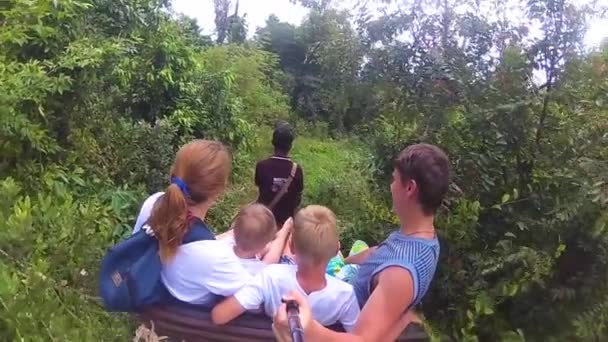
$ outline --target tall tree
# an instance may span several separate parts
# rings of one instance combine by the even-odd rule
[[[565,64],[565,61],[574,57],[583,50],[586,16],[591,8],[581,8],[576,5],[565,0],[531,0],[528,4],[528,15],[532,22],[540,23],[542,35],[540,39],[532,46],[531,53],[534,57],[536,63],[536,68],[544,73],[545,83],[540,87],[544,92],[543,103],[536,128],[536,142],[538,149],[542,152],[541,141],[546,123],[551,111],[550,107],[552,92],[559,78]]]
[[[296,4],[298,3],[304,7],[314,10],[319,11],[323,11],[329,8],[333,1],[331,0],[288,0],[292,3]]]
[[[228,35],[230,24],[228,17],[229,10],[231,2],[230,0],[214,0],[215,19],[216,33],[216,43],[222,44]]]
[[[228,18],[229,29],[228,36],[228,42],[240,44],[244,43],[247,37],[247,31],[246,14],[240,17],[238,13],[239,9],[239,1],[237,0],[235,7],[234,13]]]
[[[258,30],[257,40],[267,50],[278,54],[284,71],[291,75],[291,95],[293,107],[309,120],[324,120],[330,122],[335,129],[343,130],[346,114],[351,107],[352,92],[348,90],[355,85],[362,62],[363,53],[359,39],[350,22],[350,15],[346,12],[333,9],[318,10],[313,9],[300,27],[296,28],[286,23],[282,23],[274,16],[269,17],[265,27]]]
[[[233,14],[229,16],[229,12],[231,5],[231,0],[214,0],[216,33],[216,44],[222,44],[226,41],[229,43],[234,43],[239,44],[245,42],[247,35],[247,30],[246,15],[239,16],[239,1],[237,0]]]

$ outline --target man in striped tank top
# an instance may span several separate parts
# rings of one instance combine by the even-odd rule
[[[295,299],[300,304],[300,317],[307,341],[363,341],[370,342],[394,340],[414,317],[409,310],[421,301],[429,287],[437,265],[439,250],[434,224],[435,212],[440,206],[448,190],[449,184],[449,162],[445,153],[438,147],[426,144],[416,144],[408,147],[400,153],[395,162],[391,191],[394,211],[399,218],[401,227],[379,245],[351,258],[351,262],[359,264],[358,272],[354,280],[354,286],[358,301],[362,309],[358,320],[351,333],[338,333],[325,328],[310,318],[310,309],[304,298],[293,291],[288,299]],[[275,319],[275,332],[279,339],[289,338],[285,306],[277,311]]]

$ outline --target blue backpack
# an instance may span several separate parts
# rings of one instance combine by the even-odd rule
[[[171,300],[172,298],[163,284],[161,280],[162,263],[160,259],[158,242],[155,237],[149,235],[142,229],[126,240],[117,244],[109,250],[103,259],[100,271],[99,290],[105,309],[109,311],[133,312],[147,305],[158,304]],[[196,218],[192,223],[191,228],[184,237],[182,244],[203,240],[215,240],[214,235],[200,219]]]

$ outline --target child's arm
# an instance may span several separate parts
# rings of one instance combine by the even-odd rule
[[[230,296],[232,297],[227,298],[213,308],[211,314],[212,320],[214,324],[221,325],[225,324],[244,313],[246,310],[238,301],[234,296]]]
[[[264,280],[264,275],[263,272],[251,279],[251,281],[231,296],[215,306],[211,313],[213,323],[218,325],[225,324],[229,322],[242,314],[246,311],[254,310],[258,308],[262,305],[264,298],[263,286]]]
[[[359,304],[353,291],[350,295],[342,310],[340,319],[339,320],[346,332],[351,332],[354,328],[359,316],[360,312]]]
[[[292,229],[293,223],[293,218],[288,218],[281,229],[277,232],[276,237],[269,245],[267,251],[263,257],[262,261],[267,264],[274,264],[278,263],[285,247],[289,235]]]
[[[376,250],[377,246],[375,246],[367,249],[357,254],[350,256],[349,256],[344,260],[345,264],[361,264],[366,261],[369,256]]]

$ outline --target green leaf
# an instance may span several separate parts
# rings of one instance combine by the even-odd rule
[[[593,236],[598,236],[602,234],[605,230],[607,224],[608,218],[608,213],[607,215],[603,215],[597,218],[594,223],[592,231]]]
[[[557,248],[555,254],[554,253],[555,258],[557,258],[562,255],[562,254],[566,249],[566,245],[562,243],[560,243]]]
[[[509,284],[511,285],[507,285],[506,292],[505,294],[510,297],[514,296],[518,293],[519,287],[517,284]]]
[[[37,109],[38,109],[38,111],[42,118],[46,118],[46,115],[44,111],[42,106],[40,104]]]
[[[510,195],[509,194],[505,194],[502,196],[501,203],[502,204],[504,204],[508,202],[510,198]]]

